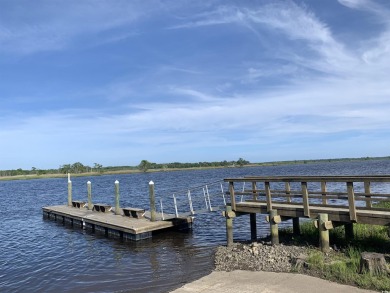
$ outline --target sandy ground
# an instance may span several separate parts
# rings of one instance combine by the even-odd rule
[[[199,292],[226,293],[276,293],[330,293],[336,292],[351,293],[376,292],[331,282],[317,278],[300,274],[286,273],[279,273],[258,271],[258,272],[236,270],[231,272],[213,272],[209,275],[202,278],[173,291],[171,293],[195,293]]]

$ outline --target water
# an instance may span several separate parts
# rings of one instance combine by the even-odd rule
[[[196,218],[192,233],[176,232],[161,233],[150,239],[138,242],[125,242],[107,238],[81,230],[43,219],[41,207],[62,204],[67,201],[67,178],[18,181],[0,181],[0,209],[1,213],[0,228],[0,292],[160,292],[167,292],[188,282],[208,274],[213,268],[213,256],[215,248],[226,243],[224,219],[219,212],[201,215]],[[114,203],[114,180],[120,180],[121,206],[148,207],[148,182],[154,180],[157,200],[161,198],[168,209],[174,192],[229,177],[256,175],[347,175],[390,174],[390,159],[381,161],[345,162],[281,166],[181,171],[123,175],[105,175],[93,177],[72,178],[73,186],[73,199],[86,200],[86,181],[91,180],[94,202]],[[234,240],[250,240],[249,217],[244,216],[234,220]],[[267,235],[269,231],[263,217],[258,216],[259,237]],[[194,204],[200,205],[204,204],[202,191],[193,190]]]

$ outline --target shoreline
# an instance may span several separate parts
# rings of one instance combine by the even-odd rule
[[[312,269],[305,262],[305,258],[309,256],[313,251],[318,251],[318,248],[308,245],[300,245],[280,244],[273,247],[269,241],[264,239],[257,242],[245,243],[235,243],[230,247],[222,246],[218,246],[215,253],[214,264],[214,268],[211,273],[195,281],[188,283],[181,287],[171,291],[171,293],[204,292],[222,293],[237,292],[255,293],[259,292],[270,293],[312,293],[345,292],[349,293],[356,292],[362,293],[377,292],[367,289],[359,288],[356,284],[339,282],[335,280],[325,278],[324,272]],[[332,250],[325,255],[327,262],[333,262],[337,257],[339,252]]]
[[[303,160],[281,161],[268,162],[256,163],[252,163],[241,166],[209,166],[199,167],[177,168],[148,169],[147,171],[140,170],[135,167],[130,169],[116,170],[108,171],[77,173],[71,173],[71,177],[77,177],[100,176],[104,175],[127,174],[149,173],[162,172],[168,172],[198,170],[223,169],[237,168],[250,167],[266,167],[290,165],[313,164],[317,163],[322,164],[340,162],[360,161],[375,160],[390,160],[389,155],[384,157],[371,157],[353,158],[325,159]],[[26,174],[22,175],[0,176],[0,181],[25,180],[43,179],[54,178],[65,178],[69,175],[65,174],[53,173],[46,174]]]

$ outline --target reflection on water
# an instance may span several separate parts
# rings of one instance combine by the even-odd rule
[[[0,181],[1,210],[0,233],[0,292],[51,292],[55,291],[66,292],[165,292],[209,273],[213,267],[213,253],[216,246],[225,243],[225,221],[219,212],[201,215],[196,218],[192,233],[174,232],[161,233],[150,239],[138,242],[123,242],[43,219],[41,206],[64,204],[67,200],[67,178],[23,181]],[[339,175],[390,174],[390,160],[388,161],[345,162],[284,166],[262,167],[151,173],[126,175],[107,175],[72,179],[74,199],[86,199],[86,181],[91,180],[94,201],[114,203],[114,180],[120,180],[121,205],[148,208],[148,182],[152,179],[155,183],[157,198],[169,202],[173,192],[229,177],[256,175]],[[250,240],[249,216],[244,216],[234,220],[234,236],[236,240]],[[258,216],[259,236],[265,236],[269,231],[269,227],[264,221],[264,216]],[[371,188],[383,188],[379,185]]]

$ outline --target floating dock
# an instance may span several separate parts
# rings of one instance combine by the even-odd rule
[[[172,215],[164,214],[164,221],[158,215],[154,221],[150,221],[150,212],[138,209],[125,208],[121,210],[119,215],[115,214],[111,208],[105,209],[103,205],[94,205],[94,209],[90,210],[82,204],[78,208],[76,202],[73,202],[75,206],[60,205],[56,206],[43,207],[43,217],[52,220],[88,230],[95,233],[103,234],[108,237],[136,241],[152,237],[153,232],[171,229],[185,230],[192,228],[192,217],[185,217],[177,218]],[[101,211],[103,206],[104,211]]]

